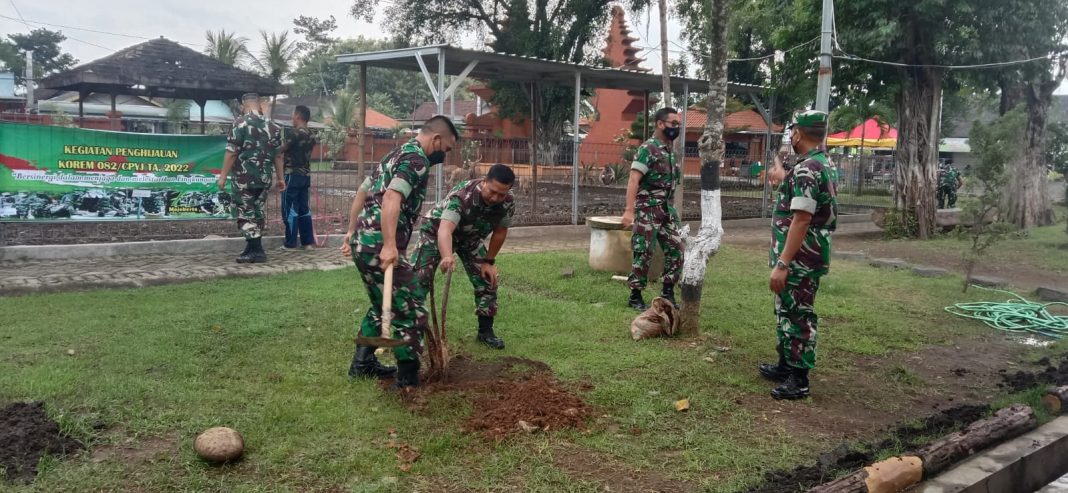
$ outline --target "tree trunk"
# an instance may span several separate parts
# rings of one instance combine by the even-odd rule
[[[728,0],[711,0],[710,47],[708,71],[711,84],[708,96],[707,120],[704,132],[699,141],[699,149],[702,162],[701,171],[701,226],[696,236],[687,238],[684,264],[681,279],[682,321],[681,332],[684,336],[691,337],[698,335],[700,328],[700,307],[703,285],[709,258],[718,252],[723,233],[719,183],[720,168],[724,157],[724,141],[723,137],[727,92],[727,52]]]
[[[1052,103],[1052,95],[1064,77],[1066,60],[1061,60],[1056,77],[1050,72],[1043,71],[1040,80],[1030,82],[1024,86],[1025,106],[1027,113],[1027,121],[1024,152],[1019,155],[1014,164],[1014,169],[1011,173],[1010,190],[1008,197],[1008,216],[1006,220],[1022,230],[1052,224],[1054,219],[1047,184],[1048,173],[1046,165],[1046,155],[1049,109]]]
[[[989,418],[974,422],[964,430],[950,435],[920,448],[913,454],[921,458],[923,462],[924,477],[929,478],[945,470],[955,463],[977,452],[1022,434],[1037,426],[1037,421],[1033,411],[1029,406],[1017,405],[1002,409]]]
[[[1058,415],[1068,409],[1068,386],[1062,386],[1060,387],[1053,387],[1049,389],[1047,394],[1043,398],[1043,403],[1050,414],[1054,415]]]
[[[894,200],[904,225],[915,224],[915,230],[909,233],[921,239],[928,239],[933,235],[935,228],[937,165],[940,126],[938,118],[942,88],[942,74],[939,70],[928,68],[908,68],[903,70],[903,88],[897,102],[900,125],[897,151],[895,155],[895,173]]]

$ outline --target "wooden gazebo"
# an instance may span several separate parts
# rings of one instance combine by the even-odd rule
[[[39,84],[46,89],[75,91],[79,93],[79,125],[84,114],[83,101],[90,93],[110,94],[112,112],[116,111],[116,95],[132,95],[193,100],[200,108],[201,132],[204,132],[204,107],[208,100],[238,99],[243,93],[254,92],[264,96],[283,94],[287,91],[280,83],[247,71],[236,68],[175,42],[161,37],[126,48],[108,56],[47,77]]]

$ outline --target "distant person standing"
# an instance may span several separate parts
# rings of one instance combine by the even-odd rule
[[[267,258],[262,246],[262,232],[265,226],[265,218],[263,210],[274,178],[279,189],[284,192],[286,184],[282,179],[283,165],[277,127],[262,118],[259,94],[249,93],[242,96],[243,115],[236,119],[228,136],[223,168],[218,181],[219,190],[224,191],[227,178],[232,174],[231,184],[232,212],[236,217],[238,226],[246,240],[246,248],[236,260],[239,263],[257,263],[266,262]]]
[[[954,208],[957,200],[957,191],[963,184],[963,180],[959,172],[949,162],[944,162],[939,165],[937,197],[938,209],[949,208]]]
[[[313,228],[312,216],[309,208],[310,166],[312,150],[318,141],[309,129],[310,111],[307,106],[297,105],[292,115],[293,129],[286,132],[282,141],[282,151],[284,155],[284,171],[285,191],[282,197],[282,217],[285,228],[284,248],[289,249],[314,245],[316,241]]]

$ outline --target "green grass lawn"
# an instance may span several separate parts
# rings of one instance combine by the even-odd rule
[[[85,491],[138,489],[142,491],[435,491],[445,489],[484,491],[599,491],[600,484],[571,476],[553,460],[563,446],[582,448],[638,471],[654,471],[668,478],[689,481],[708,491],[729,492],[759,481],[765,471],[813,459],[829,442],[837,423],[826,422],[826,430],[797,429],[760,419],[750,402],[765,402],[770,386],[755,376],[754,365],[772,354],[773,320],[764,255],[728,248],[713,259],[704,291],[702,329],[708,339],[694,347],[671,340],[631,341],[627,327],[635,314],[624,307],[625,287],[587,268],[584,252],[501,256],[501,309],[497,331],[509,344],[502,353],[475,345],[470,286],[459,276],[453,286],[449,325],[453,349],[479,359],[518,356],[546,362],[564,383],[589,382],[593,390],[579,392],[596,410],[588,433],[568,431],[517,437],[497,444],[459,430],[471,404],[455,395],[440,394],[415,413],[370,382],[346,378],[355,323],[368,305],[354,269],[121,290],[0,298],[5,324],[0,336],[0,401],[44,400],[65,429],[84,440],[97,436],[97,445],[173,441],[155,460],[46,460],[34,486],[3,486],[14,491]],[[958,278],[931,280],[839,261],[824,282],[817,304],[823,318],[818,375],[848,381],[858,360],[920,350],[925,345],[989,336],[992,331],[976,323],[954,319],[941,310],[946,304],[978,299],[979,294],[960,295]],[[190,444],[199,431],[219,424],[242,431],[248,445],[244,461],[219,469],[197,461]],[[864,377],[887,382],[850,398],[891,407],[924,389],[915,379],[879,374]],[[387,442],[389,429],[422,452],[411,471],[403,474]],[[676,414],[672,401],[690,397],[693,410]],[[840,395],[850,390],[816,384],[812,392]],[[902,417],[916,417],[928,411],[901,406]],[[564,266],[575,266],[574,278],[559,278]],[[707,361],[718,345],[732,348]],[[107,425],[100,433],[91,429],[97,422]]]
[[[1050,226],[1034,228],[1024,235],[1011,234],[1005,239],[989,248],[986,253],[986,261],[1006,265],[1025,265],[1037,269],[1068,274],[1068,235],[1065,231],[1064,216],[1064,208],[1058,208],[1059,223]],[[908,241],[908,248],[936,255],[944,255],[951,254],[957,258],[970,249],[970,241],[958,239],[953,232],[929,241]],[[902,243],[908,240],[892,240],[886,244]]]

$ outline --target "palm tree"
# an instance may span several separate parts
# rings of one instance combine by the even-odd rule
[[[275,81],[279,82],[291,72],[299,50],[297,43],[288,38],[288,31],[270,34],[265,31],[260,32],[263,42],[263,46],[260,51],[259,56],[254,59],[255,66],[267,77]]]
[[[247,38],[235,35],[236,33],[228,33],[223,29],[217,32],[209,30],[206,33],[207,46],[203,52],[209,56],[231,66],[237,66],[250,56],[247,47]]]

